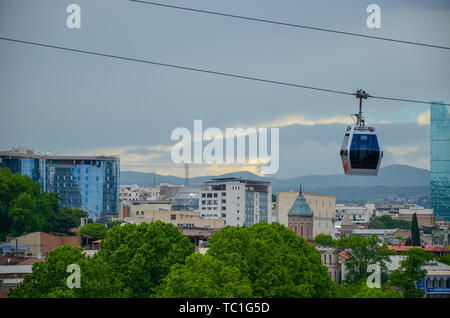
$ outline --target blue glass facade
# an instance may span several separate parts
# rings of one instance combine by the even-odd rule
[[[450,221],[450,118],[449,107],[442,105],[442,102],[435,102],[430,105],[430,133],[431,155],[430,159],[431,177],[431,190],[430,203],[436,218],[441,218]]]
[[[120,162],[118,157],[84,157],[52,156],[52,157],[33,155],[33,158],[26,158],[9,154],[10,155],[0,155],[0,167],[9,167],[13,173],[18,173],[29,176],[32,180],[40,183],[43,191],[57,193],[62,206],[74,208],[80,208],[89,213],[89,217],[96,221],[105,221],[109,220],[113,217],[118,217],[119,205],[119,186]]]

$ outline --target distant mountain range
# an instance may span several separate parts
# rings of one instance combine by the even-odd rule
[[[356,200],[360,199],[373,200],[377,200],[390,197],[417,197],[429,195],[430,171],[405,165],[391,165],[381,168],[377,177],[347,176],[343,174],[327,175],[313,175],[297,177],[286,179],[281,179],[269,177],[261,177],[250,172],[246,171],[230,173],[216,176],[208,176],[194,177],[189,179],[189,183],[201,183],[215,178],[232,177],[240,177],[246,179],[266,181],[270,181],[272,185],[273,193],[284,191],[298,191],[300,183],[305,191],[336,195],[339,200]],[[181,185],[185,182],[184,178],[173,176],[165,176],[152,173],[147,173],[128,171],[122,171],[120,177],[120,183],[124,185],[134,184],[152,186],[153,184],[166,183],[177,185]]]

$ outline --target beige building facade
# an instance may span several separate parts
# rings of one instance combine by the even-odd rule
[[[334,239],[334,229],[336,197],[332,195],[317,194],[304,192],[303,195],[310,208],[313,213],[313,238],[319,234],[326,234],[331,235]],[[276,211],[277,222],[288,227],[288,214],[299,194],[299,192],[278,192],[276,196],[277,200]]]
[[[200,217],[200,211],[155,211],[145,210],[143,215],[126,217],[124,221],[128,223],[133,223],[138,224],[144,222],[149,223],[157,221],[161,221],[165,223],[170,223],[180,228],[184,227],[197,228],[211,228],[220,229],[225,226],[223,219],[205,219]]]

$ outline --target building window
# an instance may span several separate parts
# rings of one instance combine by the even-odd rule
[[[214,198],[217,198],[218,196],[218,194],[216,193],[214,193]]]
[[[171,220],[176,220],[176,214],[171,214],[170,218],[171,216]]]
[[[207,193],[207,197],[210,198],[212,198],[212,193]]]
[[[204,193],[202,193],[202,198],[205,198],[206,196],[206,194]]]

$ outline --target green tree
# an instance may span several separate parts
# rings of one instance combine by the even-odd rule
[[[370,229],[411,229],[411,222],[404,220],[398,220],[394,219],[389,215],[384,215],[377,218],[371,219],[367,227]]]
[[[450,265],[450,254],[448,254],[439,258],[438,257],[438,261],[445,264]]]
[[[385,244],[381,245],[381,241],[374,235],[371,237],[365,237],[358,235],[351,235],[349,236],[343,236],[336,242],[335,246],[340,250],[344,250],[349,254],[349,258],[345,262],[345,266],[347,270],[344,282],[345,284],[354,285],[358,284],[361,280],[365,281],[370,274],[367,271],[368,265],[373,264],[378,264],[380,267],[382,284],[387,280],[387,267],[386,263],[391,261],[389,255],[393,255],[393,252],[389,251]]]
[[[123,226],[114,226],[107,234],[106,239],[102,241],[99,252],[95,255],[104,262],[110,264],[113,271],[117,276],[131,292],[131,297],[148,297],[153,293],[152,289],[159,285],[169,272],[172,265],[177,264],[184,264],[186,257],[194,252],[194,244],[191,243],[188,238],[183,236],[174,225],[158,221],[150,224],[142,223],[139,225],[131,224],[127,224]]]
[[[65,297],[89,298],[112,297],[128,297],[130,293],[123,284],[114,274],[109,265],[96,258],[85,257],[80,247],[73,247],[69,245],[64,245],[50,251],[45,261],[33,264],[32,273],[24,275],[24,280],[17,288],[10,290],[9,297],[18,298],[42,298]],[[80,288],[74,288],[70,289],[67,285],[67,279],[72,273],[67,271],[67,267],[72,264],[77,264],[80,268]]]
[[[162,297],[166,298],[170,297],[187,298],[223,298],[250,297],[252,294],[251,285],[248,279],[242,276],[238,268],[231,266],[225,265],[224,262],[218,260],[209,255],[202,255],[197,253],[187,257],[184,265],[176,264],[172,267],[170,272],[164,279],[162,284],[155,288],[155,297]]]
[[[398,291],[388,287],[376,288],[369,288],[365,280],[361,280],[358,284],[349,288],[346,293],[346,296],[352,298],[402,298],[404,297],[402,293]]]
[[[320,245],[332,247],[335,245],[335,241],[333,239],[331,235],[325,234],[318,234],[313,240],[312,242]]]
[[[59,206],[57,194],[41,192],[39,182],[34,182],[27,176],[23,176],[17,173],[13,175],[8,168],[0,168],[0,241],[4,241],[7,235],[14,236],[19,236],[26,232],[33,232],[37,231],[70,234],[69,229],[74,227],[78,227],[80,223],[80,217],[86,216],[86,213],[78,209],[63,208]]]
[[[412,298],[423,297],[422,291],[416,288],[417,282],[426,277],[426,271],[423,267],[427,261],[433,259],[433,255],[431,253],[427,253],[424,249],[417,248],[413,248],[408,251],[407,256],[403,261],[401,261],[399,269],[393,271],[389,277],[389,285],[396,286],[401,288],[405,297]]]
[[[243,276],[249,279],[252,289],[252,297],[329,297],[333,295],[333,284],[325,266],[321,262],[320,254],[317,250],[284,226],[278,223],[258,223],[250,227],[226,227],[220,232],[213,234],[209,240],[209,249],[207,254],[222,262],[226,265],[238,268]]]
[[[418,222],[416,213],[413,214],[413,215],[411,227],[411,231],[412,245],[415,246],[421,246],[420,236],[420,232]]]
[[[89,223],[80,228],[78,235],[84,238],[91,238],[102,239],[106,237],[108,232],[107,228],[104,224],[100,223]]]

